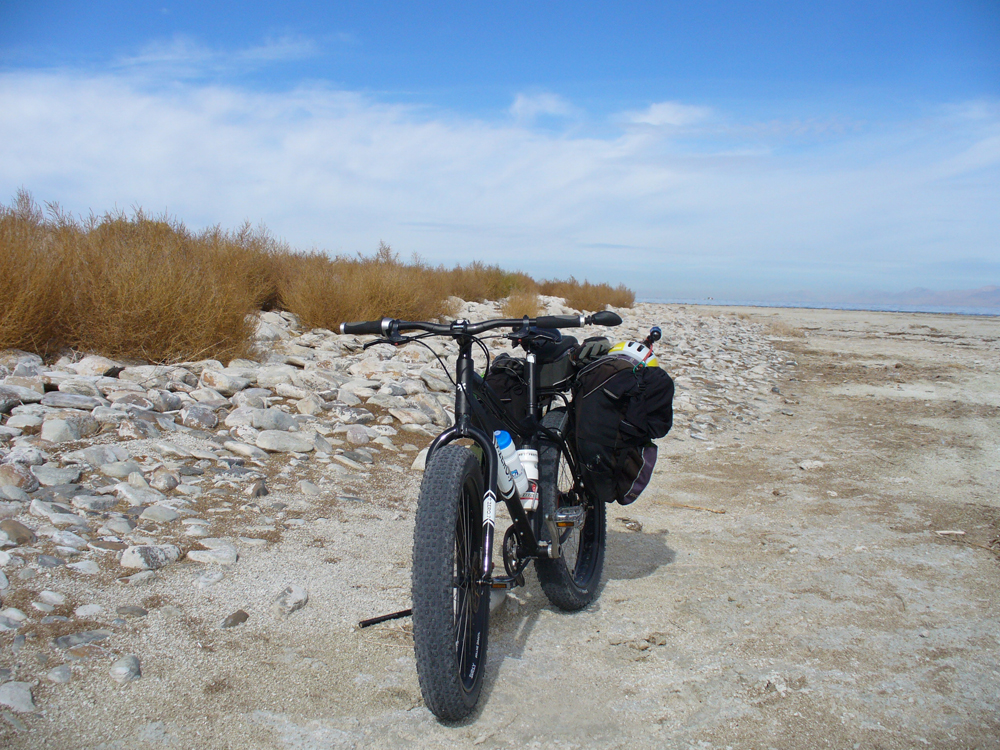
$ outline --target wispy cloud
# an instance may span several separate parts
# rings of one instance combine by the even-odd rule
[[[684,104],[679,102],[667,101],[653,104],[643,111],[625,113],[624,117],[626,121],[634,124],[661,127],[667,126],[678,127],[690,125],[706,120],[713,111],[707,107]]]
[[[550,93],[538,93],[532,94],[518,93],[509,111],[520,122],[532,122],[541,115],[545,115],[561,117],[567,117],[574,114],[575,108],[567,101],[558,95]]]
[[[55,200],[74,213],[137,205],[154,212],[166,210],[194,226],[263,221],[294,246],[339,252],[372,251],[383,238],[405,255],[415,251],[436,264],[481,259],[545,276],[562,275],[629,283],[649,296],[751,294],[786,288],[973,287],[990,281],[968,273],[968,264],[928,267],[954,257],[997,259],[1000,228],[999,116],[988,107],[941,110],[916,121],[823,133],[822,147],[811,148],[808,131],[793,152],[761,147],[761,134],[741,137],[734,116],[675,101],[611,118],[622,127],[607,137],[533,127],[531,117],[574,112],[571,104],[551,94],[524,95],[511,106],[515,120],[486,121],[415,107],[381,103],[355,93],[314,86],[272,94],[191,80],[168,87],[144,85],[145,77],[119,71],[112,74],[0,73],[0,201],[26,186],[40,200]],[[169,47],[147,51],[144,65],[219,65],[217,54],[176,39]],[[259,54],[261,59],[309,52],[292,44]],[[777,126],[766,136],[778,142],[793,128]],[[725,120],[728,133],[706,125]],[[678,141],[674,128],[690,127]]]
[[[312,57],[320,52],[315,40],[299,36],[283,36],[266,39],[262,44],[231,50],[210,47],[191,37],[177,35],[167,40],[158,40],[143,47],[137,54],[121,57],[112,65],[115,69],[132,74],[153,74],[168,80],[174,78],[200,78],[215,75],[246,72],[247,68],[257,69],[271,64],[296,61]]]

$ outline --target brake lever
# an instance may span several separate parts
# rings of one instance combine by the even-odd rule
[[[369,347],[380,344],[389,344],[397,347],[415,340],[415,337],[405,337],[396,335],[398,336],[380,338],[368,342],[363,345],[363,350],[367,350]]]

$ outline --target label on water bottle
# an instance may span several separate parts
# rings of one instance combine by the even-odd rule
[[[529,488],[521,497],[522,508],[523,507],[525,511],[532,511],[538,509],[539,497],[538,486],[536,482],[532,481],[529,481]]]

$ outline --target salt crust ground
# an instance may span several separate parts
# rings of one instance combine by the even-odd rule
[[[115,636],[117,650],[143,653],[143,678],[120,688],[100,670],[77,665],[71,683],[34,687],[42,713],[18,716],[23,730],[0,721],[0,746],[14,748],[415,748],[585,748],[684,747],[711,748],[1000,748],[1000,620],[997,555],[985,548],[1000,534],[1000,470],[1000,321],[949,316],[794,310],[688,308],[686,315],[748,315],[750,320],[805,329],[807,336],[771,339],[796,364],[756,400],[761,418],[747,425],[716,418],[701,441],[683,427],[663,440],[656,480],[634,506],[611,506],[605,584],[598,602],[573,616],[552,610],[533,579],[496,611],[487,680],[479,712],[456,727],[438,723],[421,704],[406,621],[358,630],[358,619],[408,606],[410,539],[419,475],[399,467],[374,473],[367,503],[334,502],[282,536],[280,543],[243,554],[236,574],[203,591],[191,585],[192,570],[181,566],[148,587],[118,587],[113,604],[144,604],[151,614]],[[309,589],[310,604],[286,619],[270,613],[270,601],[289,582]],[[252,613],[246,625],[220,631],[220,616],[239,608]],[[677,313],[671,306],[648,306],[650,325]],[[725,510],[724,514],[679,508],[678,504]],[[12,660],[7,638],[0,656],[3,667]],[[803,461],[821,461],[823,467],[803,471]]]

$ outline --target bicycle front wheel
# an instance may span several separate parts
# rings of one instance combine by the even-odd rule
[[[539,483],[540,507],[543,514],[571,513],[578,521],[574,527],[560,533],[560,556],[556,558],[538,558],[535,562],[536,571],[543,590],[550,602],[558,608],[569,611],[579,610],[596,598],[603,570],[606,536],[606,509],[603,501],[577,496],[569,463],[558,444],[544,443],[539,448]],[[544,416],[541,424],[566,438],[569,416],[565,409],[553,409]],[[547,538],[548,529],[543,526],[542,535]]]
[[[414,640],[417,671],[423,697],[428,708],[442,720],[459,720],[472,712],[480,695],[487,652],[490,592],[486,586],[477,584],[484,542],[482,513],[483,479],[479,463],[469,449],[449,444],[438,450],[426,467],[417,506],[413,546],[412,591]]]

